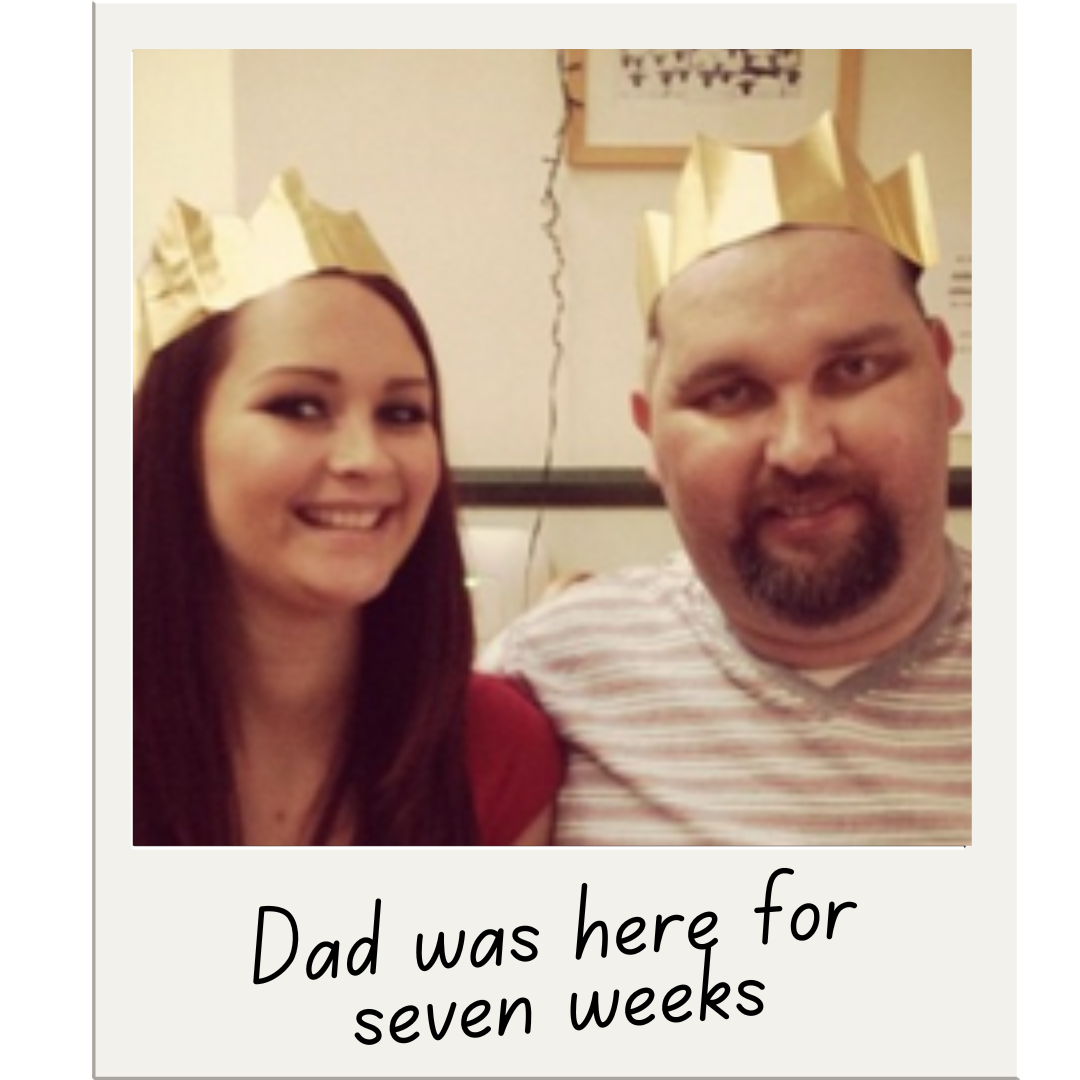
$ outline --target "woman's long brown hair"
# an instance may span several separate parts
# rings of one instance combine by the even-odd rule
[[[229,734],[234,687],[222,644],[230,618],[223,563],[208,523],[199,471],[198,430],[209,385],[226,358],[229,315],[214,317],[163,349],[149,366],[134,401],[134,696],[134,843],[143,844],[223,845],[239,842]],[[386,278],[350,274],[357,283],[384,298],[402,318],[423,355],[434,390],[434,422],[440,448],[441,480],[417,542],[383,594],[357,612],[363,626],[356,663],[359,675],[335,773],[327,779],[325,805],[311,843],[324,843],[343,814],[353,815],[353,841],[359,844],[464,844],[476,842],[477,832],[466,766],[465,707],[475,641],[451,477],[445,456],[438,373],[427,333],[408,295]]]

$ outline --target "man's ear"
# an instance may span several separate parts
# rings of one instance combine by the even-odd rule
[[[962,418],[964,409],[962,400],[952,387],[948,372],[954,353],[954,343],[950,332],[946,324],[941,318],[933,317],[927,320],[927,324],[934,348],[942,368],[949,400],[948,407],[950,426],[956,426]]]
[[[927,319],[927,325],[935,350],[943,367],[948,368],[954,352],[954,347],[951,334],[945,322],[940,317],[932,316]]]
[[[647,396],[642,390],[636,390],[631,395],[631,408],[634,424],[645,437],[649,439],[651,432],[651,407]]]
[[[647,394],[639,390],[633,392],[631,396],[631,410],[634,424],[651,444],[651,430],[652,424],[651,405]],[[650,452],[650,458],[645,468],[647,476],[653,481],[659,483],[659,478],[655,462],[655,456]]]

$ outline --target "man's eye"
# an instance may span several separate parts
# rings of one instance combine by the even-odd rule
[[[328,414],[327,406],[321,399],[307,395],[282,395],[271,400],[264,407],[267,413],[287,419],[302,421],[311,421],[324,419]]]
[[[853,356],[843,358],[833,363],[827,371],[827,383],[841,389],[850,388],[855,389],[873,384],[882,378],[888,371],[888,365],[878,357],[868,356]]]
[[[702,398],[702,406],[706,412],[718,415],[735,414],[753,408],[762,398],[762,390],[756,383],[746,380],[739,380],[711,388]]]

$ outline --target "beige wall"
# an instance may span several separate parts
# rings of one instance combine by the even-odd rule
[[[250,213],[274,173],[289,165],[299,166],[316,196],[333,205],[361,208],[419,301],[433,335],[445,378],[451,457],[460,467],[539,466],[544,454],[554,306],[549,278],[555,266],[541,198],[562,115],[555,50],[302,50],[194,51],[134,52],[134,258],[141,263],[166,199],[174,193],[206,207]],[[634,233],[641,210],[668,206],[673,171],[564,169],[558,181],[566,306],[556,465],[640,467],[646,449],[629,420],[627,401],[638,371],[640,324],[633,291]],[[870,167],[885,172],[919,148],[925,153],[938,206],[969,221],[971,208],[971,50],[864,50],[859,141]],[[668,541],[665,526],[630,517],[614,529],[610,514],[568,527],[563,517],[551,517],[551,547],[566,563],[579,564],[585,551],[604,552],[606,560],[648,554]]]
[[[132,161],[134,261],[137,268],[143,260],[160,217],[172,198],[180,195],[197,206],[214,206],[232,209],[236,198],[236,142],[233,118],[233,64],[230,50],[137,50],[132,52]]]

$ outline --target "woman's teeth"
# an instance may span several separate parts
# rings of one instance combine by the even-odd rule
[[[321,528],[351,531],[370,531],[380,524],[385,514],[385,510],[377,509],[303,508],[298,515],[308,524]]]

